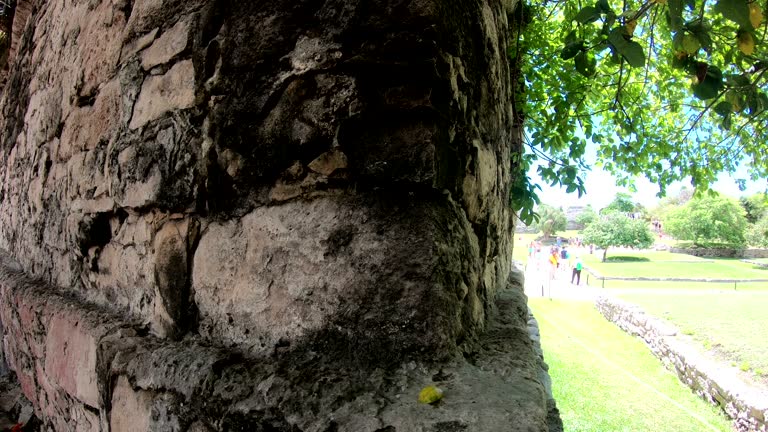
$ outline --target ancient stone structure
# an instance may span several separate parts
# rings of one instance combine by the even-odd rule
[[[699,396],[716,406],[720,406],[727,415],[734,420],[734,430],[741,432],[768,432],[768,395],[765,391],[746,384],[738,376],[735,369],[728,369],[704,357],[686,341],[680,338],[677,330],[665,322],[648,315],[639,307],[626,302],[608,297],[600,297],[596,303],[597,309],[609,320],[627,332],[642,339],[656,356]]]
[[[301,0],[290,2],[239,2],[219,0],[29,0],[14,20],[10,70],[0,103],[2,182],[0,197],[0,305],[4,354],[41,419],[56,430],[460,431],[538,431],[558,428],[558,418],[541,379],[542,363],[526,330],[528,316],[519,281],[510,278],[513,221],[507,206],[511,153],[520,151],[520,127],[513,119],[511,70],[506,57],[511,4],[497,0]],[[418,389],[432,382],[446,388],[445,399],[436,407],[416,404]]]
[[[565,209],[566,218],[567,222],[566,229],[569,230],[580,230],[584,228],[584,225],[576,222],[577,217],[588,208],[585,206],[570,206]]]

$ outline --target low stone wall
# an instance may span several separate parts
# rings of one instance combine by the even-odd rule
[[[677,248],[670,248],[670,252],[675,253],[686,254],[699,257],[739,258],[751,259],[768,258],[768,249],[699,249]]]
[[[698,395],[714,405],[719,405],[734,422],[734,430],[741,432],[768,432],[768,394],[748,385],[741,380],[734,369],[724,367],[704,357],[695,349],[679,337],[676,329],[663,321],[646,314],[641,308],[623,301],[602,296],[596,302],[597,309],[609,320],[625,331],[642,339],[656,356]]]
[[[756,266],[763,267],[768,267],[768,263],[758,262],[759,261],[754,261],[747,259],[743,259],[742,261]]]

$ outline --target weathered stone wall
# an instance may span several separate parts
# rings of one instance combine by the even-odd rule
[[[507,21],[499,1],[347,2],[299,2],[293,5],[199,1],[112,1],[69,3],[62,0],[40,3],[27,23],[2,102],[4,180],[0,205],[0,247],[10,251],[28,273],[151,323],[153,333],[178,336],[193,328],[212,339],[232,341],[254,353],[270,352],[278,341],[292,342],[331,328],[343,335],[351,328],[365,325],[372,337],[408,351],[449,352],[483,325],[489,303],[510,272],[509,154],[520,145],[511,120],[509,71],[505,56]]]
[[[486,332],[479,336],[467,358],[459,357],[443,362],[408,362],[387,369],[351,361],[346,353],[279,347],[269,356],[250,357],[194,336],[178,342],[149,335],[141,321],[127,321],[107,309],[86,305],[26,276],[19,266],[0,254],[0,319],[7,324],[4,342],[11,368],[16,371],[23,391],[47,425],[57,431],[261,431],[347,431],[352,432],[443,431],[562,431],[562,424],[548,388],[548,378],[537,343],[530,338],[525,323],[530,319],[517,275],[510,278],[508,287],[499,292],[496,311],[489,316]],[[435,406],[417,403],[419,391],[429,384],[442,388],[445,397]]]
[[[507,204],[511,153],[521,151],[520,130],[512,120],[510,71],[506,56],[509,3],[496,0],[347,0],[275,2],[149,0],[29,1],[13,23],[12,65],[0,101],[2,184],[0,191],[0,247],[8,252],[0,306],[7,360],[46,422],[61,430],[121,430],[134,412],[151,412],[151,423],[131,430],[228,430],[237,422],[271,430],[394,430],[378,414],[358,429],[352,413],[357,396],[366,410],[398,404],[372,401],[377,392],[394,397],[427,372],[402,372],[407,361],[436,364],[467,358],[456,370],[475,369],[499,297],[510,275],[513,226]],[[468,395],[491,379],[516,389],[514,407],[490,417],[455,420],[473,430],[544,430],[547,408],[535,353],[525,333],[527,314],[520,312],[503,319],[516,354],[510,365],[466,386]],[[235,379],[258,385],[233,396],[225,383]],[[439,417],[418,414],[413,421],[437,427]],[[524,308],[524,297],[508,293],[511,309]],[[506,406],[501,395],[487,406]],[[515,429],[502,420],[517,417]]]
[[[668,324],[644,313],[641,308],[623,301],[607,297],[600,297],[596,303],[597,309],[609,320],[627,332],[642,339],[656,356],[699,396],[714,405],[719,405],[734,422],[734,430],[741,432],[768,432],[768,396],[765,392],[746,384],[738,377],[736,372],[723,367],[704,357],[686,342],[677,337],[677,330]]]

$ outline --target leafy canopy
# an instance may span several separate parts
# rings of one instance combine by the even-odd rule
[[[758,193],[748,197],[742,197],[738,200],[746,213],[747,222],[754,224],[763,217],[768,215],[768,194],[762,193]]]
[[[749,225],[746,234],[747,243],[756,247],[768,248],[768,214],[767,214],[753,224]]]
[[[544,204],[538,206],[539,220],[533,224],[534,228],[542,232],[543,236],[547,239],[558,232],[566,229],[567,221],[565,213],[561,208],[557,208]]]
[[[598,164],[618,177],[621,185],[632,186],[632,178],[642,175],[657,184],[662,195],[671,182],[688,179],[699,194],[705,191],[721,172],[733,173],[742,162],[749,166],[752,179],[768,177],[767,145],[768,139],[768,47],[766,40],[765,0],[598,0],[594,3],[569,0],[553,0],[534,7],[520,7],[523,22],[509,50],[510,57],[521,66],[524,94],[516,103],[525,118],[527,154],[517,161],[523,176],[537,162],[539,176],[548,183],[564,186],[568,192],[584,193],[582,174],[587,167],[585,156],[589,141],[597,146]],[[525,185],[513,185],[512,206],[516,209],[531,209],[538,200],[535,183],[525,176]],[[521,219],[533,218],[531,211],[521,211]],[[745,179],[737,179],[742,187]]]
[[[645,221],[638,219],[632,219],[622,213],[614,212],[603,216],[585,228],[583,232],[583,242],[586,244],[592,244],[604,250],[602,260],[605,261],[608,248],[612,246],[620,246],[641,248],[642,249],[650,247],[654,242],[654,237]]]
[[[607,206],[601,210],[601,213],[604,214],[616,212],[626,213],[630,213],[634,211],[636,206],[632,199],[630,195],[622,192],[617,193],[613,201]]]
[[[716,242],[728,243],[736,245],[745,245],[745,232],[747,224],[744,210],[736,200],[720,196],[707,196],[690,200],[684,205],[669,211],[665,216],[663,222],[665,231],[679,240],[689,240],[700,245]]]
[[[594,210],[591,205],[587,205],[587,207],[575,217],[575,222],[583,227],[585,227],[593,222],[598,218],[597,214]]]

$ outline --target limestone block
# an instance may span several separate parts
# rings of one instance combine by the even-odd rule
[[[155,332],[162,336],[177,335],[183,329],[186,324],[184,320],[189,306],[189,287],[190,279],[189,270],[188,245],[195,242],[196,235],[194,224],[187,220],[180,221],[169,221],[156,233],[154,240],[154,278],[157,290],[155,297],[153,325]]]
[[[171,3],[165,0],[135,0],[133,4],[131,15],[126,26],[126,32],[135,33],[142,33],[147,30],[146,26],[151,25],[152,17],[157,16],[161,11],[164,5],[164,4]]]
[[[35,148],[52,139],[55,135],[61,121],[61,89],[57,84],[53,86],[41,89],[31,95],[24,121],[28,130],[27,140]]]
[[[97,365],[97,350],[100,333],[82,321],[77,310],[63,310],[53,315],[46,338],[45,373],[58,385],[75,398],[92,407],[100,407],[101,403],[98,386]]]
[[[39,389],[38,407],[42,413],[42,417],[49,420],[53,425],[55,431],[90,432],[98,432],[102,431],[99,416],[90,410],[85,408],[84,404],[74,400],[70,397],[49,379],[40,366],[36,371],[36,382]]]
[[[80,94],[87,95],[94,94],[102,83],[110,79],[115,73],[122,46],[122,40],[121,36],[126,23],[126,18],[116,2],[108,1],[101,1],[85,18],[85,22],[78,36],[78,44],[82,61],[84,79],[83,88]]]
[[[58,147],[54,151],[54,159],[61,161],[66,161],[79,151],[95,149],[101,142],[104,146],[120,127],[119,123],[122,116],[121,101],[122,95],[119,80],[112,80],[103,86],[96,97],[93,105],[74,109],[66,119]]]
[[[152,262],[147,257],[152,242],[122,245],[116,242],[111,242],[102,248],[96,259],[97,272],[91,273],[89,277],[93,280],[94,285],[99,287],[104,297],[98,299],[102,302],[130,310],[141,316],[148,316],[148,299],[152,297]]]
[[[189,108],[195,105],[195,84],[194,67],[191,60],[185,60],[174,65],[168,72],[163,75],[149,77],[145,80],[135,105],[132,119],[130,123],[130,129],[136,129],[143,126],[150,121],[158,119],[169,111]]]
[[[110,416],[110,427],[112,432],[150,432],[151,418],[152,393],[147,391],[139,390],[134,390],[126,377],[121,375],[118,378],[112,394],[112,408]]]
[[[179,54],[187,48],[190,27],[188,21],[181,20],[172,27],[164,32],[153,42],[151,46],[142,53],[142,65],[143,69],[148,70],[158,65],[166,63]]]
[[[200,333],[214,340],[228,340],[246,347],[251,352],[264,354],[337,324],[341,326],[365,326],[370,343],[394,344],[389,351],[393,354],[407,346],[419,345],[417,350],[429,351],[448,342],[462,324],[458,320],[461,307],[473,310],[467,317],[482,313],[482,302],[476,294],[473,304],[458,301],[459,281],[442,276],[443,269],[434,267],[438,256],[446,262],[458,259],[456,247],[469,249],[471,244],[464,236],[467,228],[458,224],[445,225],[442,212],[422,203],[406,209],[372,211],[343,197],[326,196],[309,202],[290,202],[282,205],[258,208],[238,220],[211,224],[203,233],[194,255],[192,289],[200,317]],[[475,291],[479,282],[474,262],[457,260],[454,271],[459,272],[466,266],[466,278]],[[446,248],[435,249],[434,236],[445,236]],[[468,318],[464,324],[468,330],[478,323]],[[413,214],[415,219],[405,223],[407,214]],[[435,301],[444,308],[436,312]]]
[[[348,168],[348,161],[346,155],[342,152],[336,149],[334,149],[319,156],[308,165],[308,168],[316,172],[326,176],[329,176],[338,170]]]
[[[123,45],[121,56],[121,63],[127,61],[132,56],[147,47],[150,46],[155,39],[158,32],[159,32],[159,28],[153,28],[151,31],[140,36]]]

